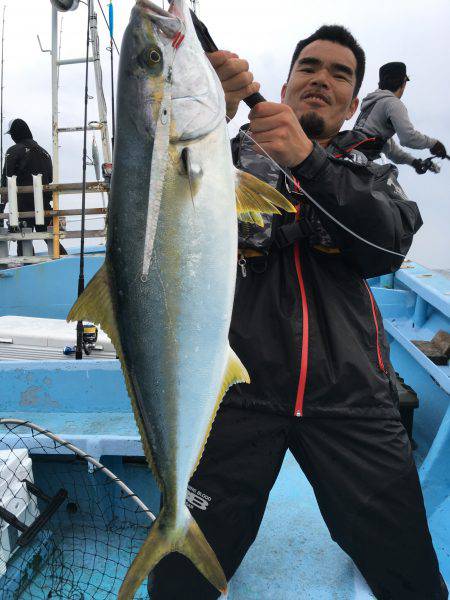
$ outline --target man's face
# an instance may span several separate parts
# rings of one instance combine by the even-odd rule
[[[330,139],[338,133],[344,121],[352,117],[358,106],[358,99],[353,97],[356,80],[356,58],[350,49],[337,43],[324,40],[316,40],[302,50],[292,70],[289,80],[283,87],[281,96],[283,102],[289,105],[295,113],[308,136],[317,139]]]

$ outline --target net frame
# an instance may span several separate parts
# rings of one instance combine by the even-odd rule
[[[48,430],[28,420],[12,418],[0,418],[0,449],[6,450],[9,458],[20,454],[19,461],[22,466],[22,478],[26,460],[20,450],[27,450],[27,457],[49,469],[54,462],[57,466],[52,472],[52,483],[58,479],[58,460],[62,466],[61,481],[68,483],[69,498],[62,503],[66,510],[61,516],[50,518],[48,525],[36,536],[35,541],[22,548],[15,547],[0,573],[0,585],[13,585],[6,575],[9,569],[15,578],[20,577],[28,586],[22,583],[14,588],[14,592],[0,593],[1,600],[39,600],[47,598],[78,600],[108,600],[116,597],[125,573],[148,532],[149,527],[156,518],[143,501],[117,476],[108,468],[88,453]],[[71,521],[67,515],[70,501],[75,507],[79,504],[92,506],[93,515],[87,515],[88,526],[71,530]],[[39,545],[43,560],[40,570],[30,569],[28,551],[34,545]],[[1,505],[5,495],[5,485],[0,472]],[[31,584],[35,580],[42,580],[44,570],[47,587]],[[26,525],[36,517],[36,510],[24,520]],[[78,496],[77,488],[80,478],[85,485]],[[100,495],[98,501],[89,499],[91,494]],[[84,507],[77,516],[82,519],[86,512]],[[137,594],[135,598],[148,598],[148,595]],[[42,498],[34,503],[42,507]],[[7,464],[0,456],[0,466]],[[21,487],[17,496],[25,495]],[[6,483],[6,490],[14,485]],[[2,536],[0,542],[0,555],[2,550]],[[62,544],[65,535],[67,544]],[[111,550],[116,559],[111,559]],[[100,496],[104,489],[105,497]],[[69,554],[66,545],[71,547]],[[83,496],[86,491],[88,500]],[[0,517],[0,526],[4,524]],[[82,567],[87,562],[88,568]]]

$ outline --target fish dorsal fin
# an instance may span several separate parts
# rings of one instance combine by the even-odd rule
[[[67,317],[67,321],[84,321],[88,320],[100,326],[103,331],[110,337],[119,358],[128,394],[130,398],[133,411],[147,460],[161,489],[162,489],[162,481],[152,457],[139,409],[134,386],[126,365],[117,324],[116,315],[111,291],[110,278],[105,262],[88,284],[71,309]]]
[[[105,263],[103,264],[84,290],[71,309],[67,317],[67,321],[78,321],[89,320],[100,326],[102,330],[106,332],[118,353],[120,348],[120,341],[110,289],[108,273]]]
[[[231,386],[238,383],[250,383],[250,377],[246,369],[234,351],[228,346],[228,357],[227,364],[220,389],[218,393],[215,407],[213,411],[209,425],[205,435],[205,442],[203,445],[191,475],[194,473],[199,463],[201,458],[215,418],[221,402],[226,393]]]
[[[243,221],[263,226],[263,221],[260,214],[281,214],[279,208],[287,212],[295,213],[296,209],[281,193],[271,186],[248,173],[236,169],[236,203],[238,218]]]

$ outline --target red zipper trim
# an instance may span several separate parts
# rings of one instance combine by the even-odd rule
[[[302,305],[302,338],[301,357],[300,374],[295,406],[294,413],[298,417],[303,415],[303,405],[306,382],[308,363],[308,349],[309,327],[309,321],[308,308],[305,288],[301,270],[299,244],[297,242],[294,247],[294,253],[295,263],[300,289]]]
[[[372,293],[366,281],[364,283],[368,292],[371,303],[372,313],[375,326],[376,334],[376,345],[377,349],[378,365],[380,369],[386,374],[387,373],[382,357],[381,350],[379,342],[379,331],[377,318],[376,314],[375,303]]]
[[[374,141],[378,138],[375,137],[371,137],[373,138],[367,138],[363,140],[360,141],[347,149],[346,148],[345,154],[347,154],[360,145],[365,143],[367,142]],[[336,154],[335,153],[334,158],[340,158],[345,155],[343,154]]]

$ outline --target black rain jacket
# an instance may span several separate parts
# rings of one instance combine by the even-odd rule
[[[241,133],[231,142],[235,165],[276,187],[298,207],[298,217],[288,213],[265,218],[264,228],[240,223],[239,247],[259,249],[264,255],[246,259],[245,269],[238,268],[235,301],[230,331],[230,344],[250,373],[251,383],[233,386],[224,400],[226,404],[306,417],[398,418],[398,399],[395,389],[395,376],[389,360],[389,350],[380,313],[365,278],[397,271],[403,258],[374,248],[355,238],[314,207],[303,194],[304,189],[333,216],[359,235],[379,246],[405,255],[414,235],[422,223],[416,204],[408,200],[397,180],[398,170],[392,165],[379,165],[369,161],[356,147],[366,139],[364,135],[350,131],[340,133],[325,150],[315,143],[311,155],[291,172],[298,184],[294,187],[268,159],[255,153],[251,142]]]
[[[5,156],[5,161],[3,169],[1,183],[4,188],[7,184],[7,176],[17,175],[17,186],[32,186],[33,182],[32,175],[42,174],[42,182],[44,185],[52,182],[53,178],[53,174],[52,161],[50,155],[37,142],[32,139],[24,139],[9,148]],[[33,193],[25,194],[18,194],[18,205],[19,211],[34,211],[34,198]],[[51,207],[52,196],[51,192],[45,192],[43,196],[44,202],[44,209],[48,211]],[[2,198],[2,203],[6,204],[7,199],[6,196]]]

